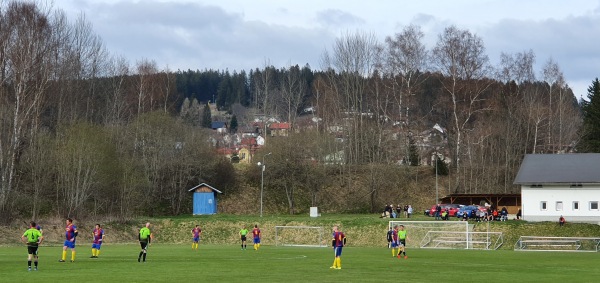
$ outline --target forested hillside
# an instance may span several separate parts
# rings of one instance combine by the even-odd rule
[[[201,126],[207,103],[215,103],[224,115],[210,118],[230,122],[233,115],[240,128],[258,121],[265,124],[268,118],[291,123],[293,130],[287,137],[268,137],[265,146],[256,152],[255,161],[266,159],[267,210],[294,213],[313,205],[340,212],[378,211],[389,199],[401,199],[405,204],[433,200],[434,164],[438,158],[448,170],[439,185],[443,193],[505,193],[517,191],[512,183],[524,154],[576,152],[584,116],[556,61],[542,57],[543,69],[535,70],[536,55],[531,51],[487,55],[483,40],[468,30],[448,26],[433,47],[425,47],[419,26],[408,26],[380,43],[373,34],[357,32],[343,35],[323,53],[323,66],[258,66],[252,70],[208,70],[192,65],[187,71],[159,67],[151,58],[130,62],[116,54],[111,54],[84,18],[69,19],[58,9],[43,8],[32,2],[4,1],[0,5],[0,214],[4,220],[14,217],[67,216],[83,217],[105,215],[124,219],[136,215],[174,215],[190,212],[191,195],[186,190],[203,181],[222,189],[224,209],[235,213],[236,199],[255,204],[261,176],[260,167],[230,163],[210,141],[215,131]],[[489,56],[500,56],[499,63],[492,65]],[[303,119],[314,121],[311,127],[301,125]],[[330,164],[331,154],[342,157]],[[438,124],[436,135],[430,132]]]

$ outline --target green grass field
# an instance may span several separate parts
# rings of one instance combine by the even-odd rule
[[[183,280],[210,282],[363,282],[423,282],[433,280],[440,282],[490,281],[499,282],[595,282],[600,276],[600,270],[597,266],[600,254],[594,253],[558,252],[517,252],[510,250],[487,251],[412,249],[407,250],[408,259],[396,259],[391,256],[391,251],[385,248],[361,247],[345,247],[342,258],[342,270],[329,269],[333,260],[332,248],[308,248],[263,246],[256,252],[248,244],[248,250],[242,251],[238,245],[201,245],[198,251],[191,251],[191,244],[179,245],[155,243],[150,247],[146,263],[137,263],[138,245],[104,245],[99,259],[90,259],[91,251],[88,245],[78,245],[76,262],[58,263],[62,248],[44,246],[40,248],[40,270],[27,272],[26,247],[0,247],[0,282],[7,282],[120,282],[179,282]]]

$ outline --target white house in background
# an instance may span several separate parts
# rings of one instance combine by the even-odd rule
[[[579,154],[529,154],[525,156],[514,183],[521,186],[522,210],[523,220],[532,221],[553,221],[558,222],[560,215],[564,216],[567,222],[586,222],[600,224],[600,154],[594,153],[581,153]]]

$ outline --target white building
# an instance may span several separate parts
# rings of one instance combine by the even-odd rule
[[[525,156],[514,183],[521,186],[522,210],[523,220],[532,221],[553,221],[558,222],[559,216],[564,216],[567,222],[579,222],[600,223],[600,212],[599,208],[600,198],[600,154],[594,153],[583,153],[579,154],[530,154]]]

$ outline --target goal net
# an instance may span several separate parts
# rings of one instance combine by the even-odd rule
[[[275,226],[275,246],[290,246],[313,247],[324,247],[328,246],[327,241],[329,237],[326,238],[324,234],[324,227],[306,226]]]
[[[495,250],[499,248],[503,245],[503,237],[502,232],[475,232],[471,231],[467,232],[461,231],[462,232],[444,231],[429,231],[421,242],[421,248],[457,249],[472,249]]]
[[[564,251],[587,252],[599,252],[600,238],[586,237],[553,237],[531,236],[521,236],[517,242],[515,243],[514,250],[519,251]]]
[[[407,239],[406,243],[407,247],[418,247],[422,248],[431,247],[428,241],[430,242],[430,240],[427,236],[428,233],[433,231],[437,232],[441,235],[446,235],[451,238],[452,233],[467,233],[471,231],[473,226],[466,221],[389,221],[388,229],[392,229],[396,226],[403,225],[405,230],[407,231]]]

